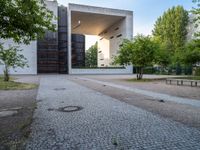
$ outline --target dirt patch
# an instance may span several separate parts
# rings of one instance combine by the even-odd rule
[[[37,89],[34,89],[30,90],[16,90],[4,91],[0,90],[0,111],[5,111],[10,112],[14,111],[16,112],[10,115],[0,117],[0,150],[2,149],[4,150],[8,149],[14,150],[23,149],[23,144],[29,135],[30,131],[30,126],[32,122],[32,118],[34,111],[36,107],[36,103]],[[36,84],[40,81],[38,80],[37,80]]]
[[[105,86],[89,81],[86,82],[80,79],[73,79],[75,78],[71,79],[71,80],[79,84],[87,87],[119,100],[135,106],[146,110],[162,117],[164,117],[184,124],[191,127],[194,127],[200,130],[200,108],[192,107],[192,106],[174,103],[173,102],[163,101],[160,99],[154,99],[150,97],[145,96],[128,91],[111,87],[109,86]]]

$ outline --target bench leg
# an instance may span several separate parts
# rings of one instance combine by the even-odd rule
[[[197,82],[195,82],[195,86],[197,87]]]
[[[181,85],[183,85],[183,81],[181,81]]]
[[[193,82],[191,80],[191,88],[193,86]]]

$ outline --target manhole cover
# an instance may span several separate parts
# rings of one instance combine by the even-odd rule
[[[77,106],[65,106],[67,107],[62,107],[58,109],[58,111],[65,112],[71,112],[78,111],[82,109],[83,109],[83,107]]]
[[[49,111],[54,111],[56,109],[50,108],[46,109]]]
[[[165,101],[161,99],[160,101],[159,99],[159,102],[164,103]]]
[[[65,88],[56,88],[53,90],[57,91],[61,91],[67,89]]]

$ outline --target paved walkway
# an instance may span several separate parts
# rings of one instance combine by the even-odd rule
[[[159,93],[150,91],[137,88],[130,87],[117,84],[109,82],[101,81],[95,79],[91,79],[87,78],[79,77],[79,79],[91,81],[96,83],[106,85],[117,88],[129,91],[134,92],[138,94],[142,94],[143,95],[152,97],[156,99],[160,99],[168,101],[175,102],[177,103],[190,105],[196,107],[200,107],[200,100],[191,99],[187,98],[183,98],[175,96],[173,96],[166,94]]]
[[[155,150],[160,149],[171,150],[173,149],[196,150],[200,148],[200,131],[193,128],[187,127],[179,123],[165,119],[133,106],[121,102],[117,100],[79,85],[68,80],[66,76],[43,76],[41,79],[38,96],[38,107],[35,112],[31,136],[26,146],[26,150],[93,150],[122,149],[126,150],[139,149]],[[60,112],[54,109],[69,105],[81,106],[83,109],[76,112]]]

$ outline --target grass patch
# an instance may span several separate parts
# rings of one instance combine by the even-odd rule
[[[7,82],[4,81],[2,76],[1,78],[0,76],[0,90],[28,90],[37,88],[39,86],[36,84],[26,83],[22,83],[13,81],[12,77],[11,80]]]

